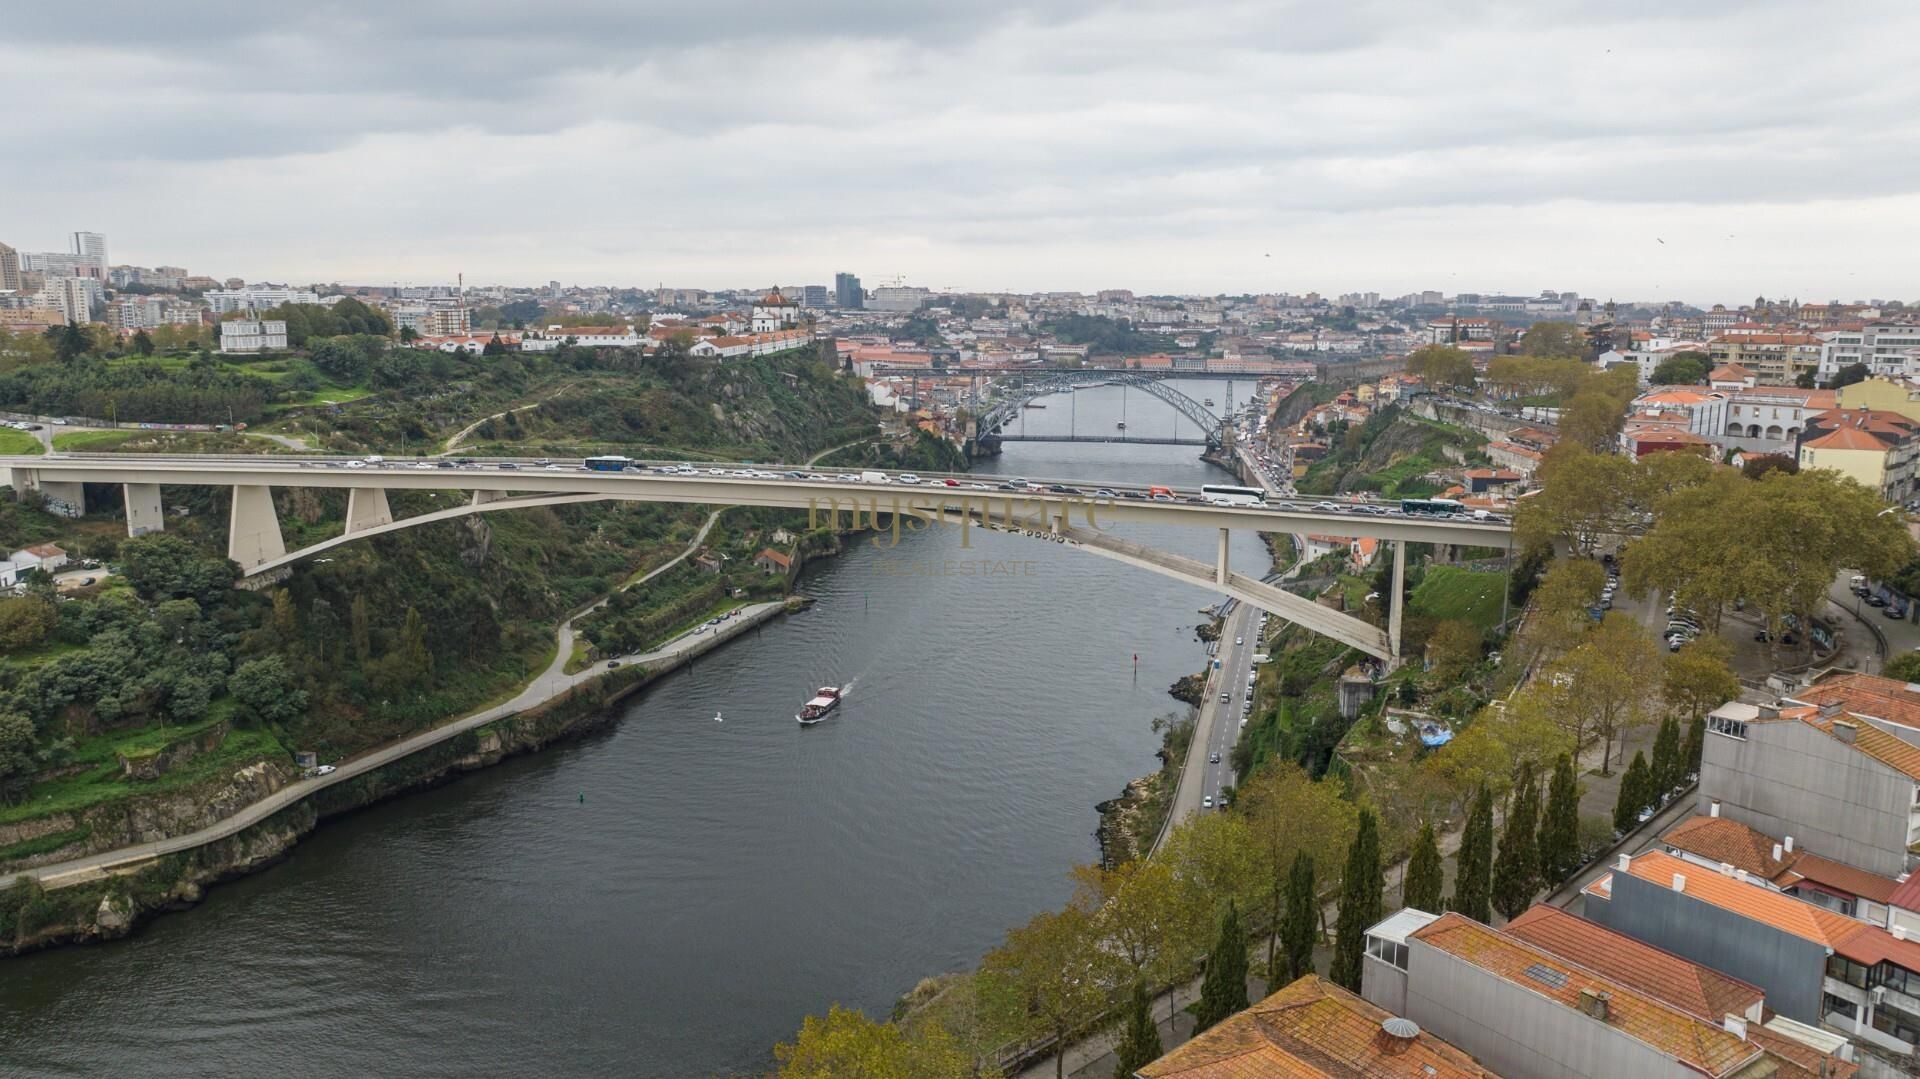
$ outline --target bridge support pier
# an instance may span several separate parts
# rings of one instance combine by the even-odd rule
[[[123,487],[128,535],[133,537],[164,530],[164,517],[159,484],[127,483]]]
[[[1219,529],[1215,575],[1215,584],[1222,587],[1227,584],[1229,572],[1229,530],[1225,528]]]
[[[277,519],[271,488],[263,485],[236,485],[233,489],[230,517],[229,558],[246,570],[285,556],[286,550]]]
[[[39,481],[33,486],[46,498],[48,511],[62,516],[75,517],[85,516],[84,483],[68,481]]]
[[[1403,621],[1406,541],[1397,539],[1393,544],[1393,560],[1391,601],[1388,620],[1389,666],[1396,667],[1403,662],[1401,629]]]
[[[495,490],[474,490],[469,504],[477,506],[496,501],[507,497],[506,492]]]
[[[393,519],[384,488],[351,488],[350,492],[345,524],[345,532],[350,534],[381,525],[391,523]]]

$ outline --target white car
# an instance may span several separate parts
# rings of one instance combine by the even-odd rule
[[[1235,646],[1244,645],[1244,638],[1236,636],[1235,641]]]
[[[359,460],[346,461],[346,467],[353,469],[362,469],[367,467],[366,462]]]
[[[1212,808],[1214,804],[1214,800],[1212,796],[1205,796],[1203,799],[1203,808]]]
[[[332,765],[319,765],[313,769],[313,775],[317,777],[327,775],[332,773],[337,769]]]
[[[423,461],[411,466],[417,470],[432,470],[437,467],[432,463]]]
[[[908,473],[903,473],[896,477],[897,482],[904,484],[918,484],[922,482],[920,478],[916,474]]]

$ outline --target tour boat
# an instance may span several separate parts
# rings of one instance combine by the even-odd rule
[[[804,705],[800,713],[795,717],[801,725],[810,725],[817,724],[839,705],[842,691],[837,687],[819,687],[815,696]]]
[[[1117,429],[1123,430],[1126,429],[1127,425],[1124,421],[1121,421],[1116,424]]]
[[[1030,409],[1044,409],[1048,407],[1044,404],[1033,402],[1028,402],[1023,405],[1023,408]]]

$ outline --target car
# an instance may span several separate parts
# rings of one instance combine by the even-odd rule
[[[1080,489],[1072,486],[1055,484],[1047,488],[1052,493],[1079,495],[1085,493]]]
[[[1209,759],[1209,763],[1218,764],[1221,760],[1220,754],[1218,752],[1210,753]]]
[[[1176,501],[1175,497],[1170,494],[1162,493],[1151,495],[1151,501],[1162,502],[1172,502]]]
[[[1129,490],[1120,493],[1119,497],[1132,500],[1145,500],[1147,496],[1140,492]]]
[[[449,460],[443,459],[438,461],[436,467],[442,469],[452,469],[456,467],[454,463]]]
[[[352,460],[345,463],[345,467],[353,469],[363,469],[367,467],[366,462],[359,460]]]
[[[1220,695],[1220,700],[1223,704],[1231,702],[1231,692],[1222,692]]]
[[[364,458],[365,462],[369,464],[381,464],[385,462],[385,458],[380,455],[370,455]]]
[[[330,765],[319,765],[312,770],[315,777],[324,776],[332,773],[336,770],[336,766]]]
[[[903,484],[915,485],[921,483],[921,479],[917,474],[909,473],[902,473],[896,477],[896,481]]]
[[[607,665],[608,669],[613,669],[621,666],[621,661],[616,659],[607,661]]]
[[[96,583],[97,578],[90,576],[83,578],[80,582],[81,587],[90,586]]]
[[[960,482],[954,479],[947,478],[940,481],[942,485],[951,488],[957,488],[961,486]]]
[[[803,479],[807,478],[804,472],[787,470],[781,474],[782,478],[791,479]]]
[[[1113,498],[1118,497],[1112,489],[1100,488],[1094,492],[1097,497]]]
[[[1009,483],[1002,483],[997,486],[997,490],[1008,491],[1019,491],[1024,489],[1015,483],[1007,482]]]
[[[1235,640],[1234,645],[1239,646],[1244,644],[1244,637],[1236,636]]]
[[[549,464],[544,466],[544,470],[551,471],[564,471],[563,467],[557,464]]]
[[[553,463],[550,459],[544,458],[540,458],[535,461],[536,465],[543,467],[547,466]]]
[[[969,483],[966,485],[969,489],[978,490],[988,490],[991,488],[988,485],[980,483]]]
[[[1214,805],[1214,800],[1212,796],[1205,796],[1203,799],[1203,808],[1212,808]]]
[[[432,462],[422,461],[412,466],[415,470],[432,470],[435,466]]]
[[[717,476],[724,476],[728,474],[726,469],[714,468],[709,467],[706,471],[708,475]]]
[[[1322,512],[1337,512],[1340,507],[1332,502],[1326,501],[1322,501],[1315,504],[1311,509]]]
[[[68,425],[68,420],[61,418],[55,418],[50,421],[53,425],[60,426],[64,426]]]
[[[520,466],[516,463],[511,461],[503,461],[498,464],[497,468],[503,470],[518,470]]]
[[[1889,603],[1885,597],[1878,595],[1867,595],[1866,600],[1867,606],[1878,608],[1885,608]]]
[[[1906,610],[1904,605],[1889,604],[1884,608],[1882,612],[1884,616],[1890,619],[1904,619],[1906,616]]]

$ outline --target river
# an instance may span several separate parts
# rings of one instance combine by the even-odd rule
[[[1007,534],[928,530],[885,552],[865,542],[809,571],[801,587],[819,601],[624,702],[622,722],[608,730],[326,823],[275,868],[213,889],[198,908],[158,919],[123,941],[27,956],[0,964],[0,1073],[10,1075],[695,1075],[760,1072],[804,1016],[837,1001],[881,1016],[920,976],[969,967],[1011,927],[1067,898],[1069,867],[1097,859],[1094,806],[1154,766],[1151,719],[1179,708],[1165,689],[1204,662],[1191,628],[1216,595],[1090,555]],[[980,471],[1196,484],[1225,474],[1198,461],[1195,448],[1020,443]],[[1123,391],[1104,386],[1032,411],[1027,431],[1117,423]],[[1127,527],[1123,535],[1211,559],[1214,535],[1199,529]],[[817,684],[850,684],[847,702],[828,722],[802,730],[791,717]],[[1170,408],[1128,390],[1127,416],[1170,429]],[[1235,568],[1266,565],[1256,536],[1235,536]],[[1224,397],[1225,382],[1181,383],[1195,397]]]

